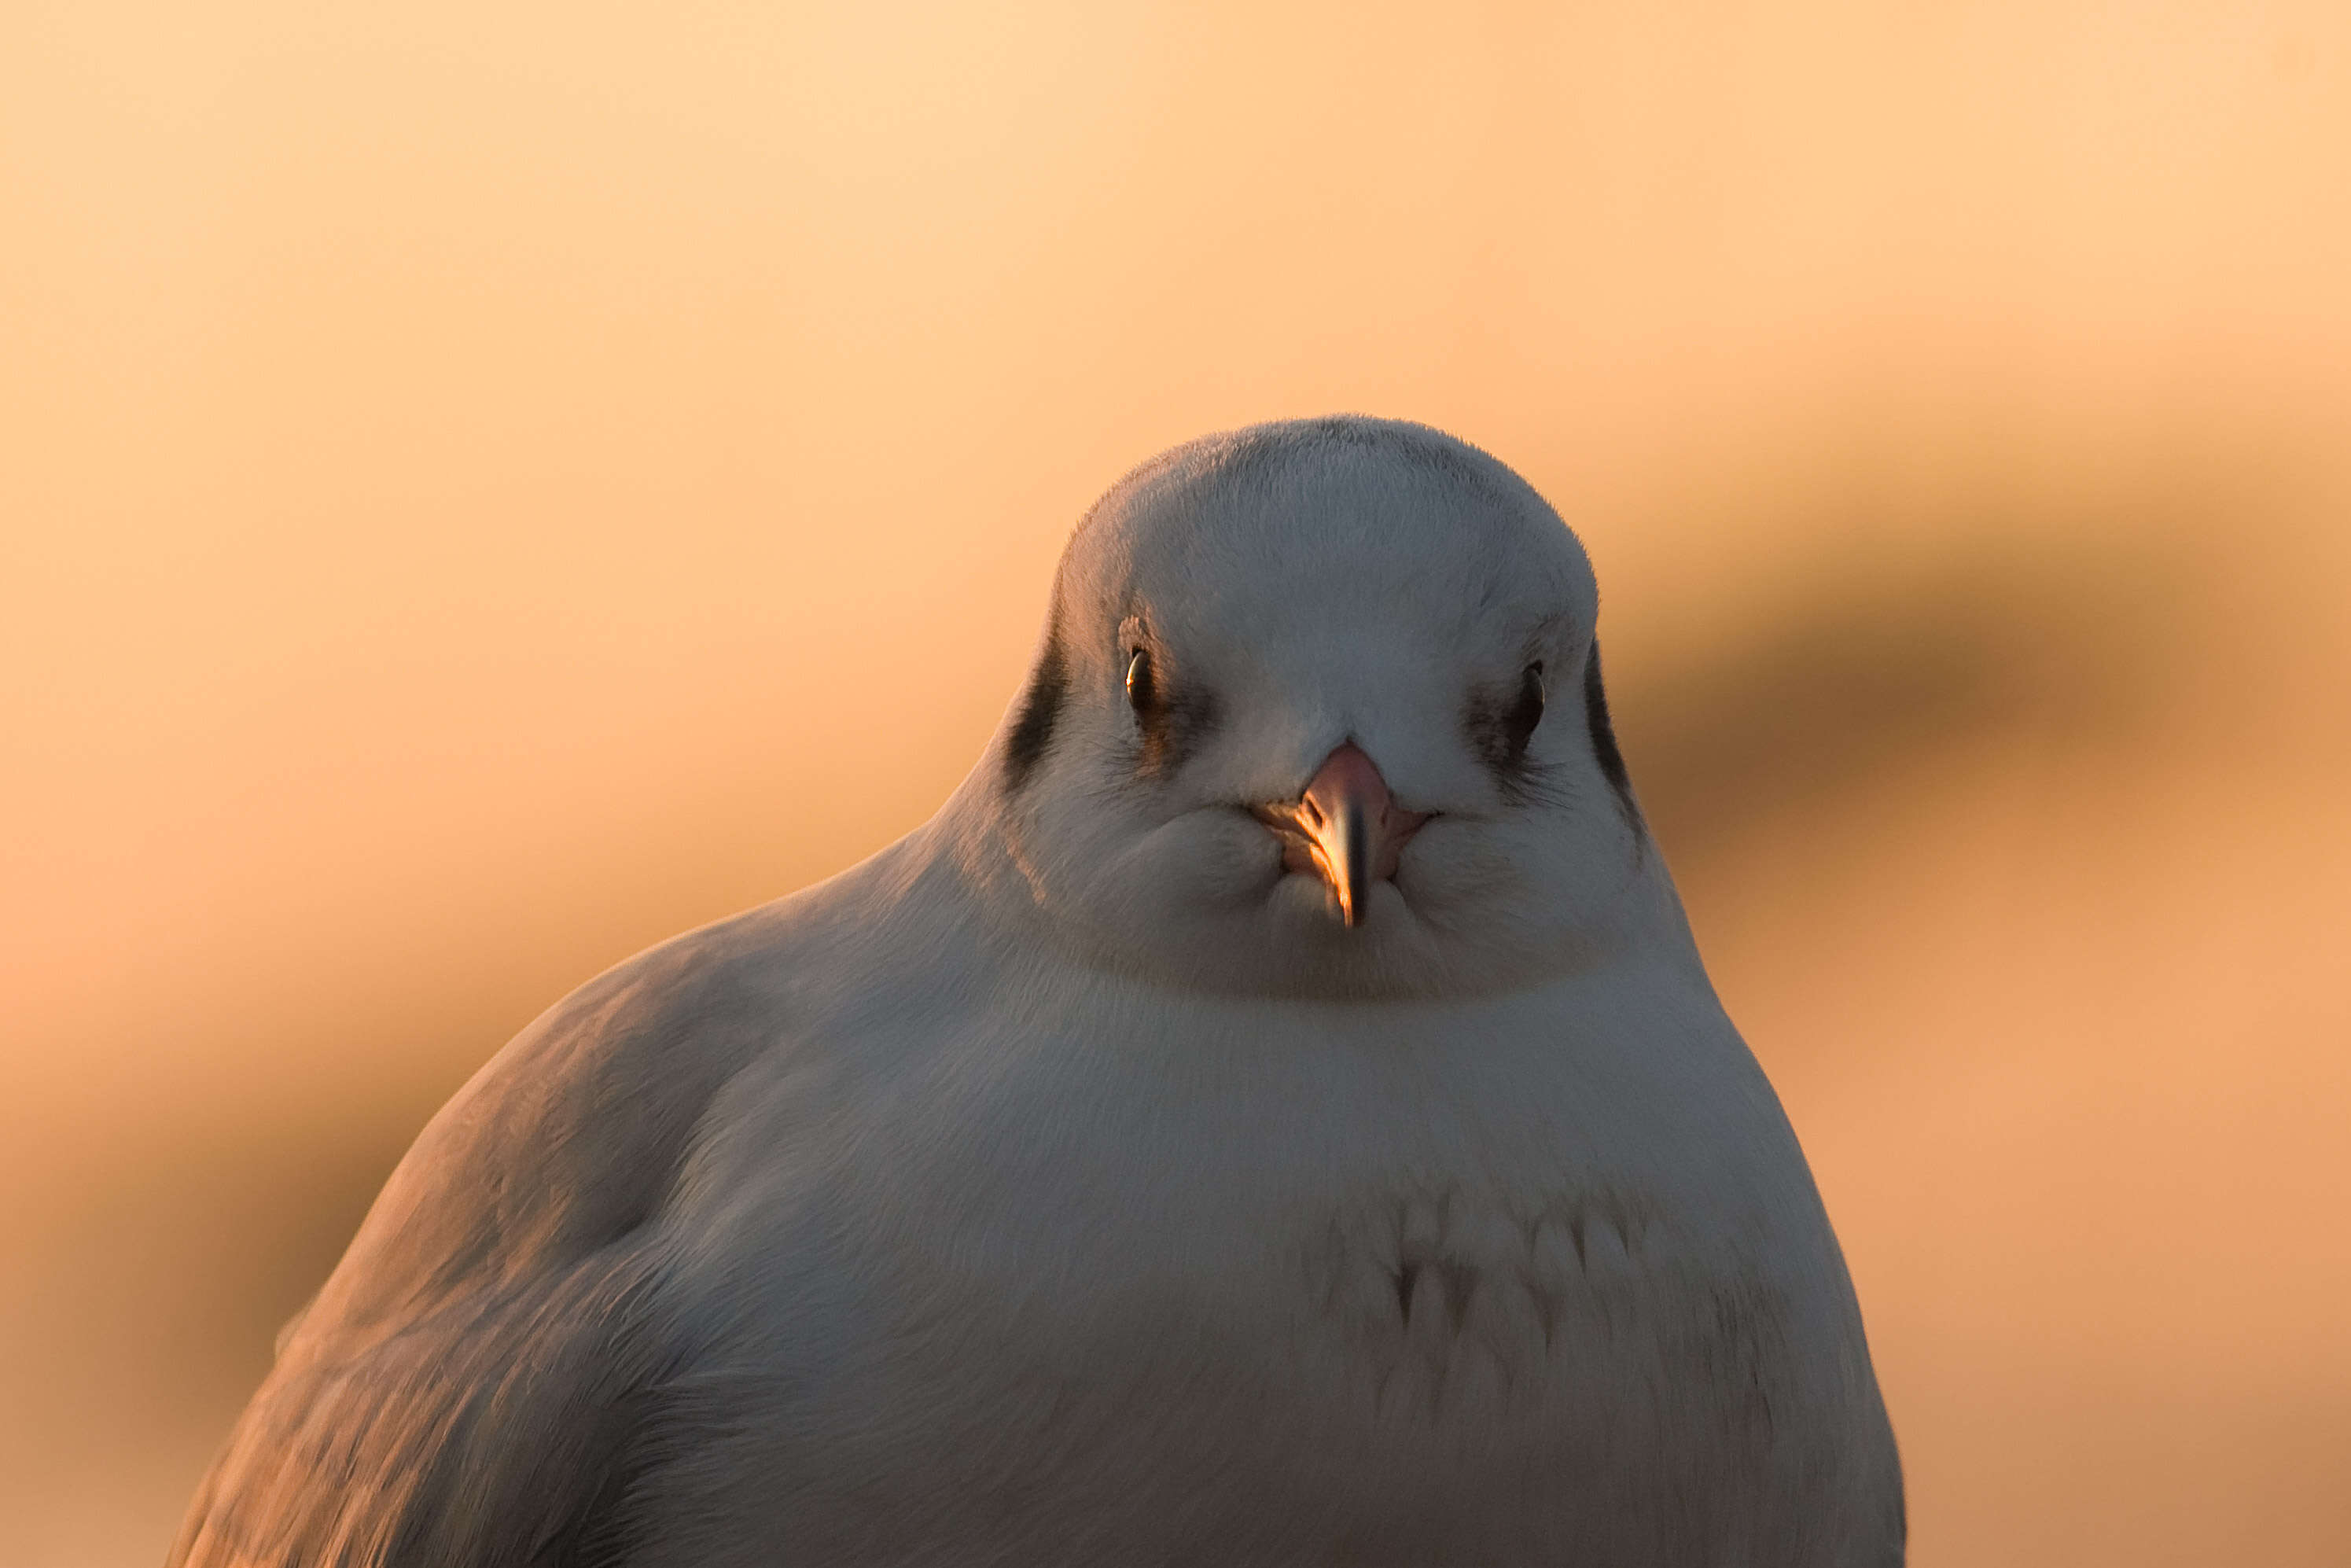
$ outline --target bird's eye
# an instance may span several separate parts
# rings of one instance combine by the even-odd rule
[[[1516,702],[1505,721],[1509,756],[1513,761],[1522,755],[1543,716],[1547,695],[1541,662],[1536,662],[1526,667],[1522,674]]]
[[[1137,648],[1133,652],[1125,676],[1125,693],[1130,707],[1138,712],[1147,711],[1155,704],[1156,695],[1152,662],[1147,650]]]

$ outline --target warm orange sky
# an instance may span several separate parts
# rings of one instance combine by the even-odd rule
[[[36,1412],[0,1441],[0,1559],[27,1568],[152,1561],[260,1358],[422,1115],[539,1006],[634,946],[833,871],[920,820],[968,765],[1014,689],[1067,524],[1126,465],[1206,428],[1348,407],[1445,424],[1516,464],[1585,532],[1603,572],[1629,747],[1727,997],[1784,1089],[1848,1239],[1912,1469],[1920,1564],[2189,1561],[2257,1537],[2270,1563],[2343,1562],[2351,1519],[2308,1467],[2351,1446],[2351,1380],[2334,1308],[2351,1286],[2342,973],[2351,688],[2351,11],[2328,4],[1300,6],[145,5],[17,0],[0,14],[0,1407]]]

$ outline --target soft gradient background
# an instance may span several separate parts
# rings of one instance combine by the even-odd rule
[[[1551,494],[1593,547],[1625,747],[1727,999],[1783,1092],[1846,1241],[1910,1472],[1917,1564],[2351,1563],[2351,11],[2334,2],[1855,4],[788,5],[12,0],[0,12],[0,1531],[8,1568],[152,1563],[270,1349],[422,1120],[508,1035],[569,988],[648,942],[825,876],[919,821],[973,759],[1015,689],[1067,525],[1127,465],[1203,429],[1343,408],[1421,417],[1488,445]]]

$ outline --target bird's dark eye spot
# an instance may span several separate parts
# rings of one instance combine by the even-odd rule
[[[1019,790],[1049,750],[1067,689],[1067,664],[1058,627],[1050,628],[1044,649],[1020,701],[1019,714],[1008,739],[1005,756],[1005,781],[1008,790]]]
[[[1147,650],[1138,648],[1133,651],[1124,679],[1125,695],[1130,707],[1140,714],[1150,712],[1157,706],[1158,696],[1151,658]]]
[[[1503,718],[1508,758],[1513,762],[1523,757],[1533,733],[1541,722],[1547,696],[1542,663],[1538,662],[1529,664],[1522,673],[1515,703]]]

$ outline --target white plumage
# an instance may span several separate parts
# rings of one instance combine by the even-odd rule
[[[930,824],[830,883],[642,955],[559,1004],[492,1061],[423,1133],[281,1355],[193,1507],[173,1561],[194,1564],[762,1564],[1860,1565],[1902,1560],[1902,1483],[1846,1272],[1801,1153],[1770,1088],[1715,998],[1608,732],[1593,639],[1597,593],[1584,552],[1546,504],[1499,462],[1423,426],[1345,418],[1259,427],[1186,445],[1130,475],[1088,516],[1065,555],[1034,674],[987,756]]]

